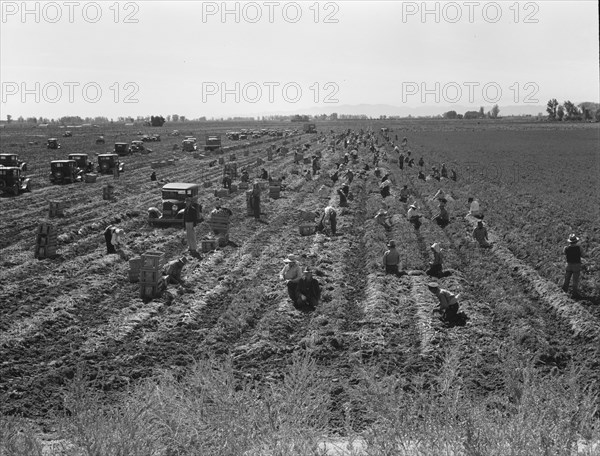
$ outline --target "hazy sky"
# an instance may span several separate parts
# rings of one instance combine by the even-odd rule
[[[578,102],[599,100],[598,2],[594,1],[545,1],[534,2],[486,1],[444,2],[365,1],[307,2],[210,2],[182,1],[88,2],[84,1],[46,2],[1,1],[0,46],[1,118],[11,115],[57,117],[68,115],[117,117],[123,115],[182,114],[188,117],[242,115],[270,112],[296,112],[322,106],[335,113],[337,105],[380,104],[413,107],[430,106],[432,115],[449,106],[545,105],[549,98]]]

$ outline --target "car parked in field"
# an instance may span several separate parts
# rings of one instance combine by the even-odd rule
[[[145,150],[145,146],[143,141],[139,140],[134,140],[132,141],[131,142],[130,151],[133,152],[140,152]]]
[[[18,195],[20,192],[31,191],[31,182],[30,178],[24,177],[20,168],[18,167],[10,167],[0,166],[0,193],[7,194]]]
[[[55,160],[50,162],[51,173],[49,177],[51,183],[56,184],[73,183],[77,181],[81,181],[81,175],[84,172],[78,168],[75,160]]]
[[[196,221],[201,223],[202,219],[201,213],[203,208],[198,204],[199,184],[189,183],[170,183],[163,186],[161,192],[162,201],[160,211],[154,207],[148,209],[148,223],[151,225],[163,225],[178,224],[183,225],[183,211],[185,207],[185,201],[187,197],[192,197],[192,205],[196,206],[198,217]]]
[[[116,167],[120,172],[124,171],[124,163],[120,162],[119,155],[117,154],[98,154],[98,162],[97,171],[102,174],[113,174]]]
[[[49,138],[47,141],[47,149],[59,149],[62,147],[56,138]]]
[[[23,173],[27,171],[27,164],[19,159],[17,154],[3,153],[0,156],[0,166],[9,167],[15,167],[19,168]]]
[[[73,160],[76,162],[76,166],[80,169],[84,171],[84,173],[93,172],[93,167],[89,159],[88,154],[78,153],[70,154],[68,156],[68,160]]]
[[[120,142],[114,144],[114,153],[119,155],[121,156],[128,155],[132,152],[131,147],[128,143]]]

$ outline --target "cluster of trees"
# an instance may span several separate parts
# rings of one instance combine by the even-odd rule
[[[548,114],[548,119],[552,121],[586,121],[593,120],[600,121],[600,104],[596,103],[588,102],[581,103],[577,105],[568,100],[564,101],[561,106],[555,98],[548,100],[546,111]]]
[[[486,113],[482,105],[478,111],[468,111],[463,114],[459,114],[453,110],[443,113],[443,118],[450,119],[478,119],[487,118],[494,119],[498,118],[499,111],[501,110],[497,104],[492,107],[492,109]]]

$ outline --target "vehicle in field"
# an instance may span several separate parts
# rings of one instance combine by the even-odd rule
[[[128,155],[132,152],[131,147],[128,143],[119,142],[114,144],[114,148],[113,152],[121,156]]]
[[[124,171],[124,163],[120,162],[119,155],[114,153],[112,154],[98,154],[98,162],[97,171],[102,174],[113,174],[116,167],[120,172]]]
[[[20,192],[31,191],[30,183],[30,179],[23,176],[20,167],[10,167],[0,166],[0,193],[5,193],[17,196]]]
[[[240,133],[238,132],[231,132],[228,134],[228,138],[231,140],[236,141],[240,139]]]
[[[181,133],[177,130],[173,130],[170,134],[172,136],[179,136],[180,134]]]
[[[23,173],[27,171],[27,164],[24,162],[18,159],[18,154],[1,153],[0,156],[0,166],[9,167],[16,167],[20,169]]]
[[[104,136],[99,136],[96,140],[95,142],[97,145],[104,144],[105,144],[105,140]]]
[[[157,208],[148,208],[148,223],[151,225],[165,225],[176,224],[183,225],[183,211],[185,207],[185,201],[187,197],[192,197],[192,204],[196,206],[198,217],[196,221],[201,223],[202,219],[201,212],[202,209],[198,202],[199,184],[189,183],[170,183],[163,186],[161,192],[161,208],[159,212]]]
[[[133,140],[132,142],[131,140],[130,151],[133,152],[140,152],[145,150],[145,146],[143,141],[139,140]]]
[[[221,136],[216,134],[208,134],[206,135],[205,136],[205,145],[204,150],[207,151],[217,151],[221,149],[222,144],[221,140]]]
[[[75,160],[55,160],[50,162],[51,173],[50,176],[50,183],[56,184],[73,183],[77,181],[81,181],[82,177],[83,171],[77,167]]]
[[[312,123],[306,123],[304,124],[303,125],[303,132],[306,133],[317,133],[316,124]]]
[[[89,160],[88,154],[78,153],[70,154],[68,156],[68,160],[73,160],[76,162],[76,166],[80,169],[84,171],[84,173],[90,172],[93,170],[91,164]]]
[[[56,138],[49,138],[47,141],[47,149],[59,149],[62,147]]]
[[[161,138],[159,134],[154,134],[150,136],[150,140],[153,142],[160,142],[161,140]]]
[[[197,146],[196,142],[191,139],[184,139],[182,142],[182,150],[185,152],[192,152],[197,151]]]
[[[65,131],[62,136],[65,137],[71,137],[73,136],[71,131]]]
[[[246,133],[240,133],[239,138],[239,140],[247,140],[247,138],[248,138]]]

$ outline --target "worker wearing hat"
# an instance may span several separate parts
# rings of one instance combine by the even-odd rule
[[[290,254],[282,261],[286,264],[279,274],[281,280],[285,280],[287,285],[289,297],[295,305],[297,301],[297,291],[298,283],[302,277],[302,271],[298,263],[298,258],[294,254]]]
[[[382,262],[385,270],[386,274],[393,274],[399,277],[407,275],[406,271],[400,269],[400,255],[396,248],[396,244],[394,240],[390,240],[387,244],[388,250],[384,253]]]
[[[419,229],[421,225],[421,224],[420,218],[422,218],[422,214],[419,214],[417,205],[413,203],[413,204],[410,205],[407,213],[407,217],[410,223],[414,225],[415,229]]]
[[[314,279],[312,275],[312,271],[309,267],[305,267],[302,278],[299,280],[297,290],[297,305],[303,307],[313,310],[315,309],[319,302],[321,294],[321,289],[318,280]]]
[[[429,263],[429,269],[426,271],[427,275],[433,276],[438,278],[442,277],[443,264],[442,249],[439,243],[436,242],[430,246],[432,252],[434,257],[433,261]]]
[[[562,288],[567,293],[572,276],[573,279],[572,294],[574,298],[580,297],[579,292],[579,283],[581,267],[581,259],[583,255],[583,250],[578,243],[580,239],[575,234],[571,234],[568,239],[569,245],[564,248],[563,252],[566,257],[567,263],[563,285]]]
[[[430,282],[427,286],[430,291],[439,299],[439,306],[434,309],[434,311],[439,311],[442,315],[442,319],[446,321],[452,321],[456,318],[459,306],[458,301],[458,295],[455,295],[449,291],[441,288],[437,282]]]
[[[183,256],[166,264],[162,271],[163,277],[166,283],[177,284],[183,284],[183,281],[181,275],[183,268],[188,261],[186,257]]]

